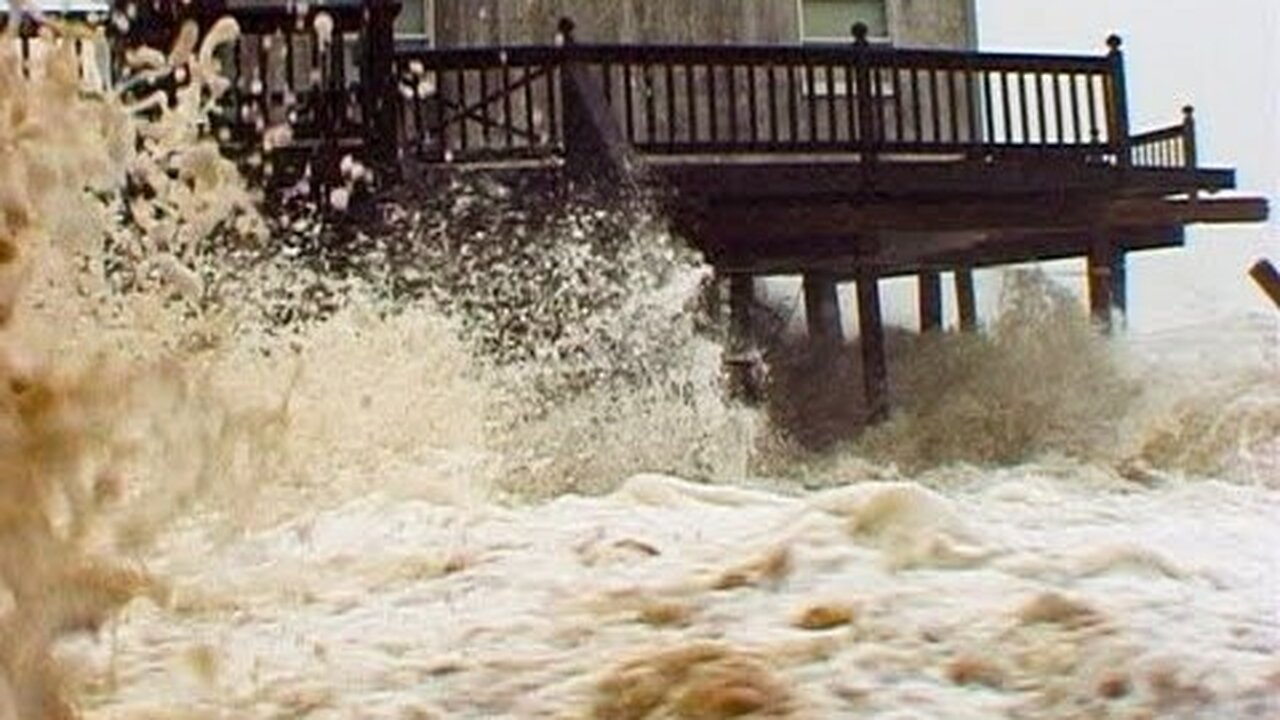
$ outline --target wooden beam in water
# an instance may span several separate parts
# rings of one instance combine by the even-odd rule
[[[732,274],[728,276],[729,288],[730,334],[730,352],[726,359],[731,395],[737,399],[749,404],[757,404],[762,398],[762,390],[759,373],[759,363],[755,348],[755,339],[753,333],[752,307],[754,303],[755,285],[753,276],[749,274]]]
[[[1093,319],[1105,332],[1110,333],[1112,329],[1112,315],[1115,286],[1113,274],[1116,258],[1115,246],[1105,237],[1095,237],[1092,242],[1087,260],[1087,271],[1088,292],[1091,315]]]
[[[843,338],[842,325],[835,277],[825,273],[811,272],[803,275],[803,289],[805,300],[806,319],[810,340],[822,346],[830,346],[838,344]]]
[[[878,423],[888,418],[888,375],[884,341],[885,341],[877,275],[864,270],[856,279],[859,319],[859,342],[861,351],[865,401],[868,409],[868,423]]]
[[[735,353],[745,352],[753,346],[752,319],[751,309],[754,302],[754,277],[749,274],[733,274],[728,276],[729,292],[731,345]]]
[[[968,268],[954,270],[954,277],[960,326],[961,330],[965,332],[975,332],[978,328],[976,301],[976,292],[973,271]]]
[[[1113,253],[1111,271],[1112,295],[1112,306],[1117,311],[1123,321],[1128,311],[1127,271],[1127,255],[1122,246],[1115,246]]]
[[[1280,307],[1280,273],[1270,261],[1264,259],[1256,262],[1250,269],[1249,274],[1279,309]]]
[[[918,278],[918,299],[920,322],[920,329],[922,333],[940,330],[943,322],[942,315],[942,296],[941,277],[939,272],[932,270],[926,270],[919,273]]]

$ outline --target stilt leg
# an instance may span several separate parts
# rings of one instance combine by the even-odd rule
[[[859,332],[862,360],[865,396],[869,414],[869,422],[878,423],[888,418],[888,377],[884,341],[884,333],[878,288],[878,278],[871,271],[858,274],[857,288],[859,315]]]
[[[960,326],[961,330],[967,332],[976,331],[978,326],[977,320],[976,297],[975,285],[972,270],[966,268],[955,270],[954,275]]]
[[[918,295],[920,326],[921,333],[925,333],[942,329],[942,299],[941,278],[939,272],[926,270],[919,273],[918,280]]]

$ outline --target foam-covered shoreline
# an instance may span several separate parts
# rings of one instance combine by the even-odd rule
[[[99,670],[112,669],[117,685],[90,697],[90,717],[125,718],[180,712],[183,717],[580,717],[730,717],[724,702],[744,703],[767,717],[1272,717],[1280,706],[1280,623],[1274,604],[1280,582],[1275,556],[1280,491],[1203,481],[1137,489],[1114,477],[1107,488],[1080,484],[1057,469],[1031,466],[980,473],[965,490],[938,494],[914,482],[868,483],[797,498],[640,475],[604,498],[566,496],[540,506],[459,508],[378,494],[222,544],[195,524],[161,541],[153,568],[180,580],[171,612],[140,600],[126,609],[111,639],[90,652]]]

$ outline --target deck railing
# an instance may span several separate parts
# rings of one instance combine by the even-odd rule
[[[1194,123],[1189,112],[1181,125],[1134,136],[1129,133],[1123,58],[1119,37],[1109,37],[1106,55],[1078,56],[897,49],[867,43],[865,27],[856,26],[848,44],[800,45],[597,45],[577,43],[566,20],[558,45],[440,49],[394,41],[392,27],[398,0],[322,0],[310,3],[245,4],[231,0],[139,0],[140,10],[123,41],[167,48],[185,19],[207,28],[228,13],[240,23],[241,38],[222,54],[230,85],[217,122],[234,145],[256,147],[268,127],[290,127],[286,151],[322,152],[331,159],[353,151],[392,162],[400,150],[434,162],[567,156],[583,94],[573,89],[587,83],[601,106],[592,118],[608,120],[620,141],[640,155],[847,155],[869,160],[898,155],[964,157],[987,162],[1010,156],[1059,157],[1087,163],[1158,168],[1195,167]],[[30,31],[19,34],[22,53],[34,52]]]
[[[862,27],[848,45],[788,46],[672,45],[595,45],[575,43],[568,25],[558,46],[440,49],[403,45],[396,50],[397,75],[401,82],[403,135],[407,145],[429,160],[465,160],[561,153],[565,67],[581,68],[597,86],[622,136],[633,149],[647,155],[695,155],[845,153],[873,157],[891,154],[955,155],[984,158],[1021,154],[1078,156],[1092,162],[1120,165],[1149,164],[1169,151],[1147,149],[1164,135],[1129,138],[1120,39],[1112,37],[1108,54],[1092,57],[895,49],[868,44]],[[1132,139],[1144,143],[1131,152]]]
[[[110,76],[110,62],[106,40],[103,35],[90,33],[86,28],[100,21],[99,14],[82,12],[65,14],[64,19],[85,24],[85,30],[67,35],[44,32],[41,26],[29,18],[16,17],[16,26],[10,27],[14,19],[8,12],[0,11],[0,40],[16,53],[24,77],[28,77],[37,65],[33,60],[61,45],[69,45],[77,62],[77,71],[81,80],[96,89],[104,88]]]
[[[1183,108],[1184,119],[1181,124],[1135,135],[1130,140],[1132,164],[1136,167],[1173,169],[1178,168],[1194,169],[1198,163],[1195,132],[1194,110],[1190,105]]]

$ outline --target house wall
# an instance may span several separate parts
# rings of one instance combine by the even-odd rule
[[[695,43],[793,43],[799,41],[799,0],[435,0],[438,41],[441,46],[547,43],[554,42],[557,20],[565,15],[574,19],[579,40],[586,42]],[[906,47],[972,47],[974,34],[973,0],[888,0],[887,10],[894,44]]]

